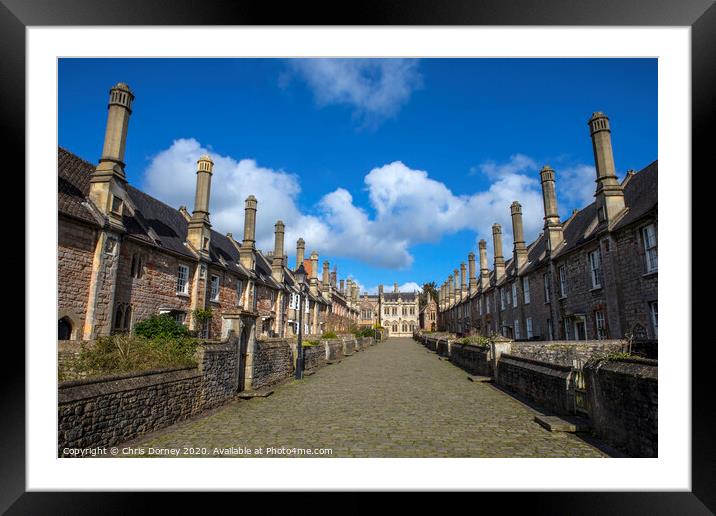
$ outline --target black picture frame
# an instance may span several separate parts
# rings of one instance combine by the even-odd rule
[[[292,3],[278,8],[270,2],[205,0],[201,2],[186,0],[160,1],[136,0],[110,1],[85,0],[0,0],[0,116],[6,129],[3,140],[5,172],[22,178],[16,171],[25,170],[25,30],[27,26],[108,25],[417,25],[690,26],[692,39],[692,170],[713,170],[713,144],[707,128],[712,127],[716,110],[716,7],[713,0],[614,0],[592,1],[562,0],[499,0],[435,2],[430,0],[395,2],[362,1],[349,10],[342,3]],[[716,510],[716,458],[713,427],[714,405],[709,380],[714,361],[710,342],[685,333],[683,342],[665,344],[676,352],[688,350],[692,340],[702,345],[692,346],[692,492],[492,493],[480,494],[503,507],[528,504],[531,512],[557,514],[708,514]],[[152,510],[168,510],[173,503],[188,508],[185,492],[150,496],[135,493],[25,492],[25,355],[16,338],[5,342],[3,357],[6,365],[0,378],[2,382],[0,460],[0,509],[8,514],[124,514],[136,507]],[[706,224],[696,211],[709,204],[693,202],[693,224]],[[272,504],[295,504],[290,497],[272,496]],[[666,174],[684,177],[692,171],[666,171]],[[356,512],[362,503],[356,500],[345,512]],[[212,503],[217,509],[222,502],[213,495]],[[692,260],[692,270],[698,270],[699,259]],[[421,503],[420,495],[412,499]],[[692,281],[686,274],[683,281]]]

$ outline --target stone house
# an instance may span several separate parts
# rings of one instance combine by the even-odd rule
[[[244,237],[239,243],[230,233],[223,235],[212,229],[209,216],[210,192],[213,163],[209,156],[198,156],[195,204],[191,214],[185,207],[173,208],[128,184],[124,171],[124,151],[134,96],[126,84],[120,82],[110,90],[107,126],[101,158],[96,166],[62,148],[58,148],[58,339],[90,340],[117,332],[131,331],[136,323],[153,315],[167,313],[205,338],[224,338],[231,329],[241,336],[242,348],[249,349],[256,338],[292,335],[297,329],[298,298],[301,290],[284,254],[284,222],[276,221],[274,249],[266,254],[255,247],[255,228],[258,200],[250,194],[245,201]],[[335,280],[325,279],[320,283],[315,276],[318,256],[315,252],[315,265],[303,288],[306,311],[307,333],[319,333],[334,305],[342,317],[355,323],[359,314],[357,299],[336,292]],[[303,261],[303,239],[299,239],[300,260],[297,265]]]
[[[493,227],[494,261],[492,271],[488,267],[485,240],[479,242],[480,264],[479,279],[475,269],[475,253],[469,255],[469,288],[466,284],[464,262],[459,281],[457,268],[440,287],[439,328],[461,334],[479,333],[485,335],[496,333],[518,340],[582,340],[622,338],[630,334],[637,340],[658,340],[658,275],[657,250],[658,160],[638,172],[628,171],[622,183],[617,181],[612,152],[609,120],[604,113],[593,113],[589,121],[596,166],[596,182],[595,201],[581,210],[576,210],[563,222],[557,215],[556,172],[547,165],[540,172],[544,209],[544,231],[528,246],[524,241],[521,206],[516,200],[510,207],[514,240],[513,256],[505,262],[502,252],[502,229],[497,223]]]
[[[382,284],[379,288],[379,306],[380,322],[382,326],[388,330],[390,336],[410,336],[419,327],[419,295],[415,292],[400,292],[395,282],[393,292],[387,293],[383,292]]]
[[[437,327],[437,315],[438,311],[437,304],[432,297],[428,296],[429,298],[425,306],[420,310],[419,319],[419,326],[421,330],[430,331],[436,331]]]

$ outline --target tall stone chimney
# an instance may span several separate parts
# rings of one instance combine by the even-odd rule
[[[448,278],[449,303],[451,306],[455,301],[455,288],[453,279],[453,275],[449,275]]]
[[[211,159],[208,155],[202,155],[197,162],[196,183],[194,210],[188,225],[187,242],[195,249],[208,258],[209,245],[211,237],[209,215],[209,206],[211,179],[213,172],[213,163]]]
[[[494,261],[495,281],[498,282],[504,277],[505,271],[505,265],[503,253],[501,226],[496,223],[492,225],[493,241]]]
[[[398,284],[397,282],[394,282],[394,288],[393,292],[396,293],[400,292],[399,291]]]
[[[469,294],[472,295],[477,289],[477,283],[475,261],[475,253],[471,251],[468,255],[468,263],[469,285]]]
[[[588,123],[592,141],[596,172],[597,189],[595,194],[597,211],[600,222],[605,221],[610,224],[624,209],[625,205],[623,187],[618,181],[616,174],[611,141],[609,118],[603,112],[594,112]]]
[[[345,290],[345,280],[341,279],[340,282],[340,286],[339,291],[342,293],[340,294],[344,294]]]
[[[322,274],[322,290],[326,291],[329,290],[330,284],[330,269],[329,271],[330,266],[329,261],[325,260],[323,263]]]
[[[483,291],[489,288],[489,270],[487,257],[486,242],[483,238],[479,242],[480,275],[480,287]]]
[[[240,253],[240,261],[243,266],[251,270],[255,269],[255,231],[257,204],[257,200],[253,195],[249,195],[245,201],[244,236],[241,246]]]
[[[121,221],[124,202],[121,190],[126,182],[124,158],[128,125],[134,96],[126,83],[119,83],[110,89],[109,93],[108,114],[102,154],[98,165],[91,175],[90,181],[89,198],[102,213],[113,217],[117,222]]]
[[[379,299],[382,298],[384,290],[384,287],[381,283],[378,287],[378,291]]]
[[[522,216],[522,211],[520,203],[515,200],[511,205],[511,213],[514,242],[513,253],[513,258],[517,272],[527,263],[527,249],[525,243]]]
[[[331,270],[330,279],[330,283],[335,289],[337,286],[337,269],[335,265],[332,271]]]
[[[318,281],[317,277],[318,261],[318,253],[315,251],[313,251],[310,256],[311,264],[311,268],[309,286],[310,293],[314,295],[318,295]]]
[[[278,220],[275,225],[275,234],[274,253],[272,261],[272,277],[280,283],[283,283],[284,277],[283,271],[284,263],[284,244],[285,224],[280,220]]]
[[[544,211],[545,215],[544,218],[544,229],[547,245],[547,249],[551,252],[556,250],[563,240],[563,232],[562,225],[559,218],[557,207],[557,202],[555,184],[555,172],[549,165],[545,165],[542,169],[540,173],[543,197]]]
[[[464,299],[467,294],[466,271],[466,266],[463,261],[460,266],[460,299]]]
[[[305,249],[305,242],[303,238],[298,238],[296,246],[296,268],[297,270],[304,261]]]

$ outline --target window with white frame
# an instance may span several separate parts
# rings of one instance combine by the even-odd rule
[[[574,340],[586,340],[587,338],[586,325],[586,321],[584,316],[577,316],[574,320]]]
[[[532,318],[528,317],[527,319],[526,317],[526,324],[527,338],[530,339],[534,336]]]
[[[550,287],[550,277],[549,273],[545,273],[543,276],[544,287],[544,291],[545,303],[549,303],[550,301],[551,290]]]
[[[179,264],[178,268],[177,277],[177,281],[176,290],[177,294],[188,294],[188,288],[189,268],[188,266]]]
[[[210,300],[218,303],[219,297],[219,286],[220,278],[216,275],[212,275],[210,281]]]
[[[566,270],[566,266],[563,265],[558,268],[559,273],[559,277],[560,297],[563,298],[567,296],[567,285]]]
[[[490,314],[490,300],[489,296],[487,296],[485,297],[486,313],[489,314]]]
[[[517,307],[518,305],[517,292],[517,283],[513,282],[511,287],[512,293],[512,303],[513,307]]]
[[[650,316],[655,337],[658,337],[658,303],[659,302],[655,301],[650,303],[649,302]]]
[[[530,296],[529,277],[526,276],[522,278],[523,294],[524,300],[524,304],[529,304],[530,302]]]
[[[500,305],[502,311],[506,308],[506,303],[505,288],[503,287],[499,289],[500,297]]]
[[[656,229],[654,224],[650,224],[643,228],[642,229],[642,239],[645,252],[646,266],[646,272],[653,272],[658,270]]]
[[[520,321],[516,319],[514,321],[514,337],[515,339],[519,339],[521,338],[520,325]]]
[[[588,256],[589,263],[591,276],[592,288],[601,288],[601,271],[599,249],[597,249],[589,253]]]
[[[603,340],[607,338],[606,321],[604,311],[598,310],[594,312],[595,316],[596,338],[599,340]]]
[[[479,315],[483,315],[482,297],[478,297],[477,300],[478,309]]]

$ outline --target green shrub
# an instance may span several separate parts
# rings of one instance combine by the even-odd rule
[[[156,315],[156,314],[136,324],[134,328],[134,333],[138,336],[150,339],[161,338],[161,339],[186,337],[190,334],[186,326],[177,322],[170,314],[164,314]]]
[[[303,347],[309,347],[316,346],[320,344],[320,341],[316,340],[306,340],[308,341],[303,341],[302,344]]]
[[[324,339],[335,339],[338,337],[336,333],[333,331],[330,331],[323,333],[321,337]]]
[[[194,339],[189,337],[150,339],[141,335],[117,334],[98,338],[95,344],[90,347],[83,345],[78,358],[73,360],[70,367],[80,376],[85,377],[100,376],[146,370],[197,365],[194,356],[198,342]]]

